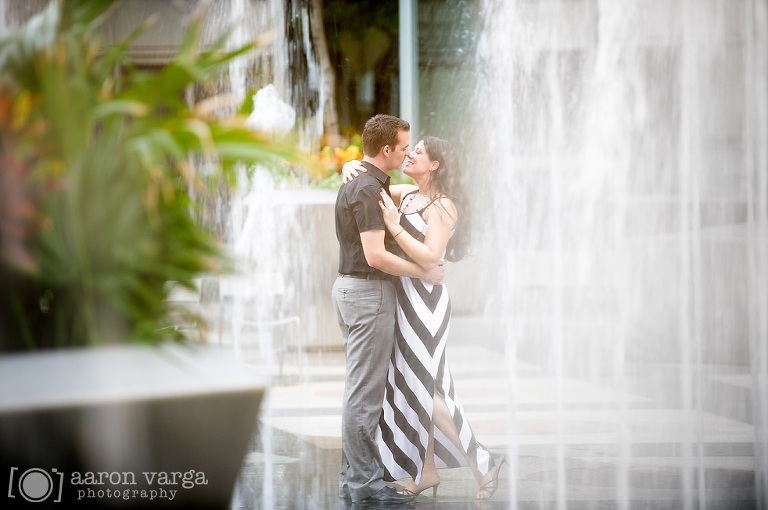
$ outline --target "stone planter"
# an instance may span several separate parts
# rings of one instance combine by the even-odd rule
[[[68,503],[82,507],[132,507],[227,508],[249,442],[257,422],[257,414],[266,387],[261,379],[227,355],[201,346],[165,345],[158,348],[132,345],[0,356],[0,458],[3,481],[2,507],[30,506],[42,502]]]

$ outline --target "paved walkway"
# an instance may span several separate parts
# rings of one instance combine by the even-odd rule
[[[755,509],[754,432],[751,424],[721,414],[684,410],[673,404],[644,396],[642,391],[623,391],[577,378],[553,380],[544,369],[518,361],[508,363],[503,352],[490,349],[477,340],[451,343],[448,353],[459,396],[478,439],[490,449],[516,461],[502,470],[502,486],[491,501],[473,502],[477,486],[467,468],[441,470],[442,481],[436,498],[425,492],[406,508],[490,510],[500,508],[541,509],[669,509],[700,508],[696,502],[701,497],[707,509]],[[344,379],[344,357],[342,351],[287,354],[263,412],[260,427],[244,465],[232,508],[343,509],[354,507],[337,497],[337,480],[340,462],[341,405]],[[730,372],[722,376],[738,381],[744,374]],[[698,490],[700,473],[704,480],[704,489]],[[648,383],[640,380],[633,388]]]

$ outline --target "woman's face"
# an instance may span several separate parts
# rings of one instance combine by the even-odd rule
[[[404,173],[418,181],[421,178],[428,177],[431,170],[437,167],[438,163],[439,162],[431,160],[426,151],[423,140],[421,140],[409,155],[409,159],[404,169]]]

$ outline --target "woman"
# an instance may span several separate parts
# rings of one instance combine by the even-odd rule
[[[435,496],[440,480],[437,468],[469,465],[480,487],[475,499],[489,499],[497,490],[499,470],[504,461],[496,463],[487,449],[477,442],[454,392],[453,380],[446,363],[445,347],[450,324],[451,306],[446,286],[434,286],[415,278],[400,277],[397,282],[397,319],[396,342],[390,363],[384,403],[376,438],[389,481],[411,477],[412,481],[403,492],[416,495],[431,487]],[[439,138],[426,136],[410,154],[404,172],[416,181],[417,185],[390,185],[391,198],[382,190],[380,203],[386,226],[402,250],[401,255],[430,270],[444,259],[457,262],[466,254],[469,237],[469,210],[462,186],[457,155],[449,143]],[[353,161],[345,164],[343,170],[345,180],[353,178],[362,167]]]

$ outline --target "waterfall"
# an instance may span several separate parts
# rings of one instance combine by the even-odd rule
[[[630,510],[638,502],[660,501],[678,509],[723,508],[722,489],[743,489],[745,502],[768,508],[768,5],[765,0],[452,0],[443,4],[460,15],[421,20],[435,29],[420,41],[420,52],[441,57],[421,64],[419,80],[423,131],[450,139],[462,154],[475,219],[473,256],[450,268],[455,309],[478,315],[483,328],[470,332],[501,352],[507,366],[506,451],[511,469],[503,471],[511,508],[567,508],[573,502]],[[333,222],[328,194],[321,196],[297,179],[293,188],[264,168],[242,168],[236,189],[210,191],[212,220],[236,264],[233,274],[203,281],[203,303],[211,328],[208,338],[275,381],[282,377],[283,360],[294,355],[294,380],[310,379],[302,356],[317,338],[337,338],[338,329],[327,301],[337,248],[330,232],[330,250],[307,232]],[[233,61],[211,93],[236,95],[238,103],[257,94],[250,123],[281,133],[289,129],[303,148],[311,148],[322,135],[324,86],[312,41],[309,0],[212,0],[206,4],[205,38],[210,42],[232,27],[229,49],[259,38],[257,49]],[[271,428],[272,405],[266,401],[261,416],[264,422],[236,488],[232,506],[271,508],[279,502],[284,459],[273,454],[281,439]],[[311,465],[291,487],[290,501],[335,499],[336,488],[324,483]],[[48,1],[0,2],[0,27],[15,26]],[[158,4],[187,14],[191,5],[145,1],[133,4],[142,13]],[[539,392],[535,405],[522,398],[532,372]],[[534,420],[546,421],[546,434],[525,435]],[[298,438],[292,455],[317,460]],[[419,2],[420,13],[439,13],[440,2]],[[158,65],[166,55],[160,49],[141,64]],[[177,31],[181,25],[173,18],[164,28]],[[581,489],[601,500],[579,499]],[[109,29],[127,28],[111,19]],[[465,52],[449,53],[454,43]],[[534,469],[526,459],[541,459]]]
[[[504,319],[506,352],[541,367],[553,390],[551,412],[556,424],[551,443],[541,448],[553,457],[552,468],[536,475],[554,487],[552,498],[563,509],[573,497],[568,487],[581,484],[606,487],[620,509],[643,497],[643,479],[671,481],[684,508],[704,508],[718,501],[717,488],[749,473],[747,465],[728,473],[711,454],[715,423],[740,423],[754,430],[758,499],[766,505],[766,313],[766,121],[766,8],[764,2],[597,0],[571,2],[489,1],[480,2],[481,26],[477,43],[473,135],[468,147],[474,203],[482,204],[477,231],[482,259],[475,268],[478,280],[492,282],[484,310],[489,320]],[[594,420],[611,428],[601,439],[607,444],[573,455],[575,419],[564,389],[575,380],[594,387]],[[678,452],[655,462],[638,453],[651,448]],[[520,455],[518,425],[510,426],[510,456]],[[525,420],[512,395],[509,421]],[[503,261],[490,272],[480,268],[489,260]],[[651,444],[647,432],[669,428]],[[513,470],[509,480],[513,488],[521,474]],[[514,371],[510,371],[510,392],[515,391]]]
[[[323,333],[317,326],[318,307],[312,301],[320,282],[311,279],[311,275],[322,275],[314,265],[316,249],[311,233],[315,220],[311,208],[314,198],[300,179],[286,183],[269,168],[241,168],[237,189],[220,196],[222,216],[219,221],[224,227],[236,268],[235,273],[221,278],[218,283],[218,314],[213,320],[221,324],[219,342],[232,348],[237,358],[256,366],[275,382],[282,376],[282,364],[286,356],[298,356],[300,366],[303,349]],[[322,80],[310,35],[308,2],[275,0],[214,1],[209,8],[208,23],[211,37],[215,37],[220,27],[234,27],[228,46],[232,49],[257,38],[261,41],[254,51],[233,60],[217,92],[233,94],[241,100],[252,94],[253,109],[246,122],[249,126],[271,133],[273,137],[295,136],[301,148],[314,148],[322,134]],[[248,457],[233,497],[232,507],[275,507],[281,468],[274,454],[274,436],[270,425],[273,407],[268,394],[259,415],[260,425],[254,452]]]

